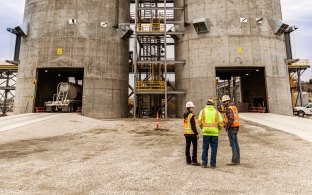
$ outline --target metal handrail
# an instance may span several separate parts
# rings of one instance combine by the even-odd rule
[[[159,24],[152,23],[148,24],[138,24],[137,29],[138,32],[164,32],[165,28],[164,24]]]
[[[165,82],[163,81],[137,81],[136,89],[139,91],[160,91],[165,90]]]

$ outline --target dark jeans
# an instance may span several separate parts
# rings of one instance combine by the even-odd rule
[[[195,136],[185,136],[186,144],[185,152],[186,158],[187,163],[196,162],[197,162],[197,145],[198,141],[197,140],[197,136],[193,135]],[[190,155],[190,150],[191,144],[193,145],[193,148],[192,159]]]
[[[216,166],[217,155],[218,145],[218,137],[216,136],[203,136],[203,146],[202,157],[202,161],[203,165],[207,165],[208,163],[208,156],[209,144],[211,148],[211,152],[210,165],[214,167]]]
[[[240,163],[240,149],[237,136],[238,132],[238,129],[232,128],[231,128],[227,130],[229,139],[230,145],[232,149],[232,163]]]

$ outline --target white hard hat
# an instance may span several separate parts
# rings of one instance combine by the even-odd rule
[[[207,100],[207,104],[208,103],[214,104],[214,100],[212,98],[208,98]]]
[[[195,107],[194,103],[190,101],[191,102],[187,102],[186,104],[186,108],[195,108]]]
[[[228,95],[224,95],[222,98],[222,102],[229,101],[231,100],[229,96]]]

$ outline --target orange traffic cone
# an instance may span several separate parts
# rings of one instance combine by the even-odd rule
[[[157,111],[156,122],[156,126],[155,130],[159,130],[159,115]]]

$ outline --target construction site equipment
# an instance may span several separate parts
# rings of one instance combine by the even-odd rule
[[[249,112],[260,113],[265,113],[266,111],[266,107],[249,107]]]
[[[160,130],[159,125],[159,115],[157,111],[156,120],[156,125],[155,130]]]
[[[57,88],[57,92],[53,97],[53,101],[49,101],[45,102],[45,108],[47,112],[55,112],[59,111],[64,112],[74,112],[78,110],[78,107],[81,107],[82,103],[82,86],[74,84],[75,83],[66,82],[62,82],[58,84]]]

